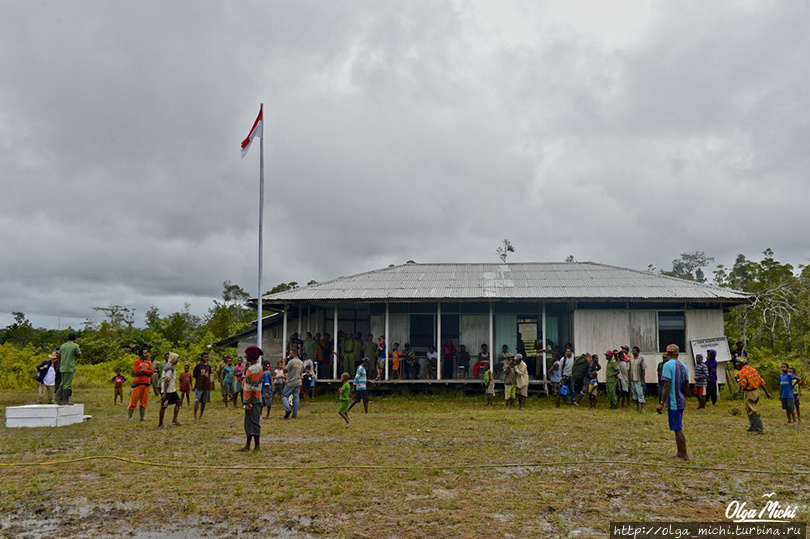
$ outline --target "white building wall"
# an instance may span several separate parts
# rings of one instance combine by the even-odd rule
[[[460,327],[461,332],[460,339],[460,344],[464,345],[469,353],[473,364],[474,364],[480,350],[481,344],[486,343],[491,351],[492,347],[489,343],[489,315],[479,315],[461,314]]]
[[[385,331],[385,316],[382,314],[371,314],[370,317],[370,328],[369,333],[373,335],[374,341],[377,344],[379,336],[384,335]]]
[[[597,377],[600,382],[605,382],[605,351],[619,348],[622,344],[641,347],[641,354],[645,359],[647,383],[657,383],[657,367],[661,360],[662,355],[659,351],[657,320],[657,311],[630,311],[618,310],[577,310],[574,314],[574,334],[575,354],[599,353],[602,368]],[[723,314],[721,309],[685,310],[686,340],[724,336]],[[694,380],[694,364],[690,347],[687,343],[688,350],[682,351],[680,359],[689,367],[690,379]],[[723,368],[718,368],[718,379],[720,383],[725,383],[725,373]]]
[[[599,354],[602,367],[598,374],[598,381],[605,382],[605,366],[604,351],[617,348],[626,343],[627,345],[629,320],[627,310],[575,310],[574,315],[574,335],[575,355],[590,353],[595,353]]]
[[[389,345],[389,346],[396,342],[400,343],[400,350],[402,350],[405,343],[408,343],[410,339],[410,316],[406,314],[389,314],[389,326],[390,336],[386,336],[386,341]],[[383,330],[380,331],[381,335],[384,328],[384,318],[383,320]]]
[[[722,310],[698,309],[700,310],[687,310],[685,314],[686,320],[686,330],[687,350],[681,354],[680,359],[684,361],[690,369],[690,380],[694,382],[694,356],[691,347],[691,340],[719,337],[724,336],[724,316]],[[725,369],[723,364],[720,364],[717,370],[718,378],[718,383],[725,383]]]

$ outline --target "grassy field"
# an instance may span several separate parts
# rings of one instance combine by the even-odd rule
[[[151,402],[145,422],[127,422],[125,406],[112,406],[112,390],[82,390],[74,396],[94,418],[89,422],[56,429],[0,429],[0,464],[36,463],[105,455],[178,467],[169,467],[114,460],[89,460],[54,466],[0,467],[0,534],[16,537],[86,537],[104,535],[140,537],[252,536],[305,537],[606,537],[610,520],[681,520],[723,521],[727,504],[734,499],[758,507],[764,493],[775,492],[782,503],[801,506],[797,521],[810,518],[810,475],[789,472],[810,469],[810,425],[787,426],[777,400],[765,402],[763,416],[767,431],[763,436],[749,436],[741,401],[725,401],[700,412],[691,398],[685,416],[685,431],[692,460],[686,465],[671,459],[675,446],[665,418],[649,408],[643,415],[630,409],[608,410],[604,400],[598,410],[555,408],[548,398],[530,397],[526,411],[483,407],[483,399],[456,395],[373,397],[368,416],[355,406],[349,428],[337,417],[337,399],[328,394],[303,407],[298,420],[281,420],[283,408],[275,404],[269,420],[263,421],[262,451],[245,454],[235,452],[243,443],[242,412],[213,402],[202,421],[192,422],[189,408],[181,409],[181,427],[157,430],[157,407]],[[33,402],[31,393],[1,391],[0,407]],[[768,474],[702,469],[729,468],[768,470]],[[187,470],[183,465],[211,467]]]

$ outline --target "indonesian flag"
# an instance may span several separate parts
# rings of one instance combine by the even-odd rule
[[[241,157],[244,158],[250,147],[255,137],[263,138],[263,110],[260,106],[260,111],[247,137],[241,142]]]

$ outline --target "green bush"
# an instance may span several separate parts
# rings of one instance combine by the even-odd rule
[[[38,385],[35,379],[37,365],[47,358],[48,354],[30,344],[24,347],[8,344],[0,344],[0,389],[35,389]]]

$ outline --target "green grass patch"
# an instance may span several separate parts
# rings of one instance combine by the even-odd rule
[[[625,409],[554,408],[549,399],[530,397],[526,411],[483,406],[483,398],[455,394],[374,396],[368,415],[355,406],[348,429],[337,415],[338,403],[332,395],[320,396],[301,409],[299,420],[282,420],[283,409],[275,404],[270,419],[262,422],[262,451],[245,454],[234,452],[243,442],[242,411],[211,402],[202,420],[193,423],[189,407],[181,409],[181,428],[157,429],[157,402],[150,402],[146,422],[128,422],[125,405],[112,406],[112,389],[78,390],[74,396],[94,418],[90,422],[54,429],[5,429],[0,433],[0,463],[31,463],[103,455],[182,466],[177,468],[155,467],[126,462],[94,460],[56,466],[0,467],[0,512],[15,514],[72,506],[96,509],[69,524],[79,531],[120,513],[133,522],[151,522],[158,507],[170,518],[195,520],[203,514],[215,521],[243,525],[246,499],[255,501],[259,517],[294,532],[333,537],[423,537],[427,534],[449,537],[514,536],[604,536],[609,520],[724,520],[725,505],[733,499],[758,504],[763,493],[776,491],[784,503],[805,505],[810,496],[808,476],[671,468],[674,441],[664,416]],[[806,468],[810,460],[810,430],[805,426],[786,426],[777,400],[765,402],[762,411],[767,430],[763,436],[746,435],[747,417],[730,413],[740,403],[727,401],[699,412],[691,399],[684,420],[692,466],[787,471]],[[32,392],[4,390],[0,392],[0,407],[34,401]],[[185,469],[183,465],[207,465],[208,469]]]

